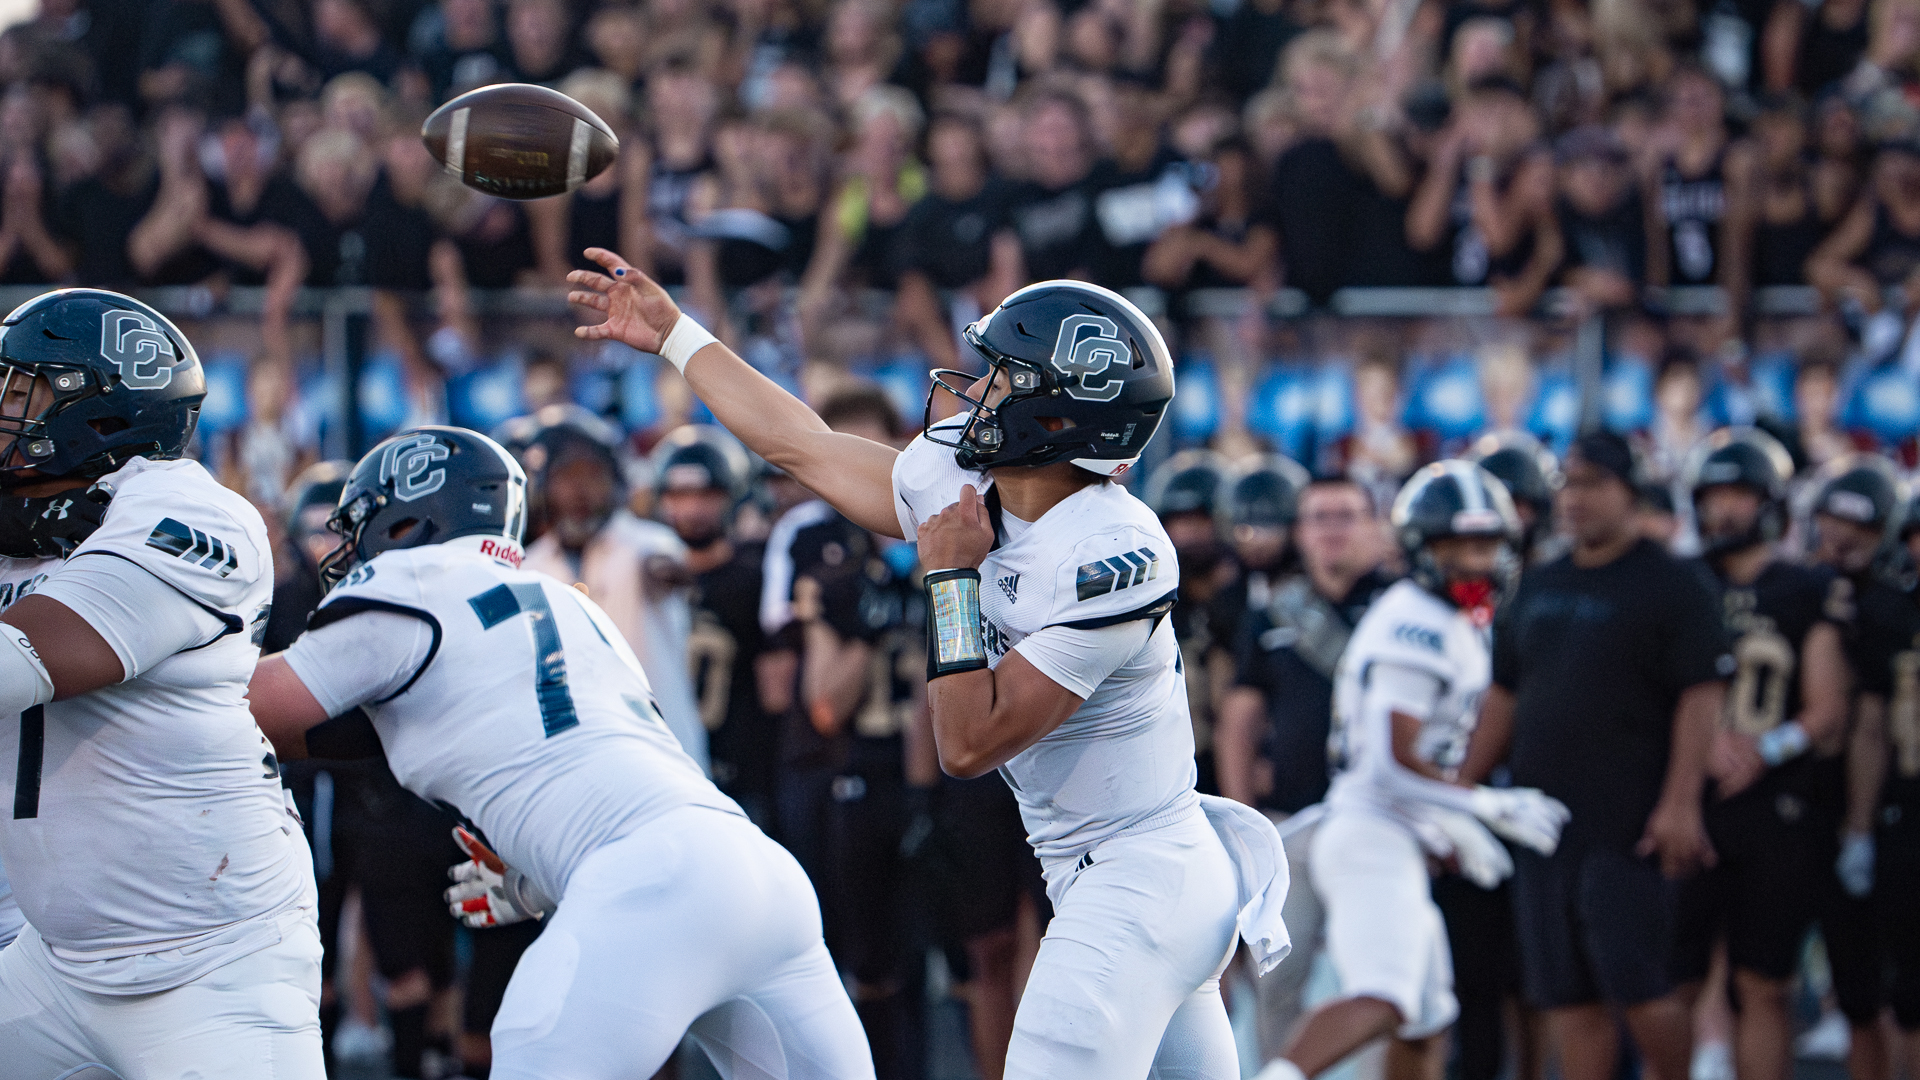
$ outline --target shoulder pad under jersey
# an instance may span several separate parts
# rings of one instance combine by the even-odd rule
[[[958,501],[963,485],[972,484],[983,497],[993,482],[989,474],[962,469],[956,462],[953,448],[930,442],[922,435],[917,437],[896,458],[892,472],[894,505],[904,538],[910,542],[916,539],[918,526]],[[935,425],[935,430],[958,425],[954,420]]]
[[[134,562],[200,604],[227,613],[239,612],[256,588],[271,588],[272,564],[265,524],[257,510],[242,496],[219,484],[199,463],[189,460],[155,462],[138,457],[101,481],[114,492],[103,523],[69,558],[102,552]]]

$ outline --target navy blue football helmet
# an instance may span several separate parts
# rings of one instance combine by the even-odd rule
[[[1420,469],[1406,482],[1395,499],[1388,518],[1409,564],[1409,577],[1423,589],[1465,610],[1492,609],[1509,598],[1517,587],[1521,568],[1516,546],[1521,540],[1521,525],[1509,491],[1491,472],[1471,462],[1454,459],[1435,462]],[[1449,537],[1492,537],[1504,541],[1491,581],[1454,580],[1432,553],[1432,542]]]
[[[1010,295],[993,311],[966,329],[963,339],[988,363],[987,375],[1004,377],[1005,396],[993,404],[967,392],[976,375],[951,369],[935,370],[924,417],[928,440],[954,447],[960,467],[976,470],[1015,466],[1040,466],[1063,460],[1103,476],[1117,476],[1135,463],[1158,428],[1174,393],[1174,366],[1159,330],[1134,304],[1110,290],[1082,282],[1061,280],[1033,284]],[[972,408],[963,427],[932,430],[934,395],[944,388]],[[1056,429],[1042,421],[1063,422]]]
[[[9,392],[31,392],[37,378],[44,378],[50,400],[39,406],[32,400],[18,412],[0,408],[0,432],[15,436],[0,457],[0,488],[50,477],[96,477],[112,472],[136,455],[157,459],[178,458],[189,445],[206,392],[204,371],[192,345],[172,322],[148,305],[118,293],[93,288],[51,291],[18,307],[0,323],[0,400]]]
[[[339,505],[327,525],[344,540],[321,564],[322,581],[330,588],[355,567],[386,551],[412,548],[470,536],[503,538],[517,552],[526,526],[526,473],[501,445],[477,432],[457,427],[425,426],[404,431],[377,445],[355,465],[341,492]]]

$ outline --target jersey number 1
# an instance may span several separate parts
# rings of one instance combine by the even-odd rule
[[[552,609],[538,584],[501,584],[468,600],[485,630],[489,630],[520,614],[526,614],[531,619],[536,671],[536,692],[545,735],[551,737],[579,724],[568,685],[563,647]]]

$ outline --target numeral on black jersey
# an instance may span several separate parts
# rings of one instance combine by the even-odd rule
[[[517,615],[526,614],[530,617],[536,656],[536,690],[545,736],[551,737],[579,724],[568,685],[563,647],[551,607],[543,591],[537,584],[501,584],[468,600],[485,629],[490,630]]]
[[[40,796],[43,766],[45,726],[43,705],[34,705],[20,714],[19,748],[13,818],[17,820],[37,818]]]

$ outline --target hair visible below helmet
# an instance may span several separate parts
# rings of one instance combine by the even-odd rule
[[[1444,460],[1422,467],[1406,482],[1395,499],[1388,519],[1408,561],[1412,580],[1435,595],[1464,609],[1499,605],[1518,584],[1520,565],[1515,546],[1521,539],[1521,527],[1510,494],[1497,478],[1480,466],[1461,460]],[[1495,537],[1505,542],[1492,579],[1484,590],[1459,588],[1431,552],[1432,542],[1449,537]]]
[[[511,542],[500,554],[516,558],[526,525],[526,473],[501,445],[478,432],[456,427],[424,426],[399,433],[376,446],[356,464],[346,480],[336,512],[328,524],[344,541],[321,565],[322,579],[329,588],[353,569],[385,551],[406,549],[468,537],[495,538]]]
[[[1299,495],[1311,481],[1311,474],[1297,462],[1278,454],[1266,454],[1242,465],[1229,479],[1225,487],[1224,514],[1230,527],[1290,527],[1297,520]]]
[[[751,456],[733,435],[716,425],[685,425],[669,433],[655,448],[651,456],[656,494],[674,491],[719,489],[726,492],[731,502],[737,503],[746,497],[753,467]]]
[[[178,458],[189,445],[206,392],[205,374],[193,346],[172,322],[148,305],[119,293],[94,289],[65,289],[47,293],[19,306],[0,323],[0,394],[30,390],[36,377],[46,378],[52,401],[33,415],[0,414],[0,432],[15,436],[0,458],[0,487],[46,477],[93,477],[112,472],[136,455],[156,459]],[[36,470],[32,478],[19,475],[25,469]]]
[[[1119,294],[1088,283],[1062,280],[1039,283],[1017,291],[963,333],[966,341],[988,364],[988,377],[1003,376],[1005,396],[993,405],[966,392],[975,375],[951,369],[934,371],[924,419],[928,440],[955,448],[957,464],[970,470],[1043,465],[1063,460],[1104,477],[1117,476],[1133,465],[1158,428],[1174,392],[1174,365],[1160,332],[1138,308]],[[933,429],[933,397],[944,387],[972,408],[963,426]],[[1058,430],[1048,430],[1045,418],[1064,422]]]
[[[1772,436],[1754,427],[1733,427],[1716,430],[1694,447],[1683,470],[1683,484],[1697,512],[1703,491],[1718,486],[1745,487],[1758,493],[1763,501],[1752,527],[1740,534],[1702,542],[1703,555],[1711,557],[1778,540],[1786,533],[1787,486],[1795,471],[1790,453]]]
[[[1187,514],[1201,514],[1211,517],[1216,514],[1218,496],[1230,467],[1226,457],[1204,448],[1179,451],[1155,469],[1145,488],[1143,501],[1161,518]]]

